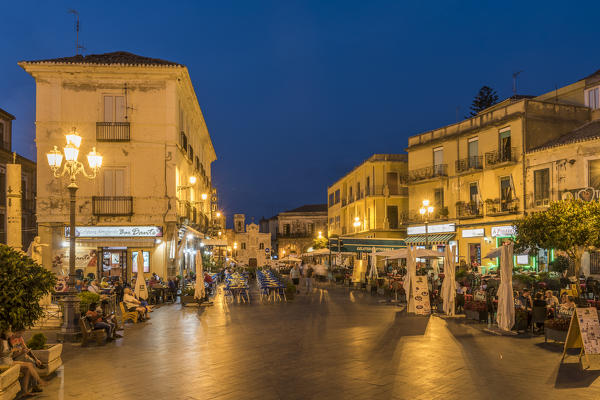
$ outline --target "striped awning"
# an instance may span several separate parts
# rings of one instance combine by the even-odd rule
[[[430,234],[426,236],[424,235],[416,235],[407,237],[405,241],[407,244],[418,245],[425,245],[427,241],[428,245],[439,245],[446,244],[455,237],[455,233],[442,233],[438,234]]]

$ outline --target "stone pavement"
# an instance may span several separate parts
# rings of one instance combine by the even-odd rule
[[[561,345],[544,344],[543,337],[525,338],[490,335],[459,319],[409,317],[399,312],[397,307],[379,304],[365,293],[337,287],[316,289],[310,296],[300,295],[292,303],[258,304],[256,295],[252,304],[224,304],[218,296],[213,307],[181,309],[179,304],[164,306],[155,312],[149,322],[127,326],[124,338],[101,347],[67,346],[63,355],[64,365],[40,398],[58,399],[402,399],[600,399],[600,371],[580,372],[574,356],[561,366]]]

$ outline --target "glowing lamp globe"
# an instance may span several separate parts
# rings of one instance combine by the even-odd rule
[[[63,149],[66,161],[72,162],[77,161],[79,150],[73,143],[68,143]]]
[[[63,156],[56,146],[54,146],[54,149],[47,153],[47,158],[49,166],[53,169],[57,169],[61,167],[62,161]]]
[[[93,149],[87,156],[89,167],[95,170],[96,170],[100,168],[102,164],[102,157],[98,152],[97,154],[96,150],[94,146]]]
[[[71,144],[77,148],[77,149],[80,147],[82,139],[81,136],[74,132],[66,135],[67,144]]]

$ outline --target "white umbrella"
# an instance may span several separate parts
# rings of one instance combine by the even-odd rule
[[[375,247],[372,247],[371,258],[371,269],[369,274],[369,278],[372,279],[378,279],[377,263],[376,252]]]
[[[500,285],[498,291],[498,300],[497,321],[499,328],[507,331],[511,330],[515,322],[515,314],[512,282],[513,266],[513,244],[502,245],[500,256]]]
[[[412,247],[408,247],[407,262],[406,264],[407,268],[407,273],[404,279],[403,286],[406,294],[407,304],[407,311],[410,312],[415,313],[416,309],[412,295],[412,291],[414,283],[414,279],[416,275],[416,261],[414,256]]]
[[[135,293],[139,299],[148,300],[148,291],[144,274],[144,269],[143,252],[138,250],[135,261],[136,263],[137,275],[135,287]]]
[[[205,296],[204,275],[202,257],[200,251],[196,251],[196,278],[194,296],[195,299],[203,299]]]
[[[444,271],[445,275],[441,290],[441,295],[443,299],[443,309],[445,314],[451,316],[455,315],[455,303],[456,289],[454,257],[455,253],[455,248],[450,249],[450,246],[446,246],[444,262]]]

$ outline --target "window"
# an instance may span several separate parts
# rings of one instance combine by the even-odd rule
[[[389,228],[392,229],[398,229],[399,226],[398,221],[398,207],[396,206],[387,206],[387,216],[389,223]]]
[[[509,211],[510,204],[513,200],[513,194],[514,192],[511,177],[504,177],[500,179],[501,204],[501,211]]]
[[[550,182],[549,181],[549,168],[534,171],[534,196],[535,206],[541,206],[548,205],[550,196],[549,191]]]
[[[356,195],[357,193],[357,199],[360,199],[362,197],[361,194],[360,182],[357,182]]]
[[[340,201],[340,191],[339,189],[335,191],[335,204],[339,203]]]
[[[469,185],[469,200],[471,204],[479,204],[480,200],[478,184],[477,182],[474,182]]]
[[[146,251],[143,251],[143,265],[144,273],[150,272],[150,252]],[[137,265],[137,261],[138,253],[139,252],[136,251],[132,252],[132,270],[133,274],[138,272]],[[117,255],[118,258],[118,254],[113,254]],[[115,262],[118,263],[119,261]]]
[[[329,207],[333,206],[334,204],[334,193],[330,193],[332,194],[329,194]]]
[[[314,231],[314,227],[315,227],[314,223],[308,223],[306,226],[307,233],[311,236]]]
[[[335,219],[335,223],[338,228],[340,225],[340,216],[336,216]]]
[[[349,198],[350,200],[348,201],[353,201],[353,195],[352,186],[350,186],[349,189]]]
[[[500,143],[499,160],[500,162],[507,161],[511,161],[511,133],[510,129],[506,129],[500,132]]]
[[[397,195],[399,191],[398,178],[398,173],[396,172],[390,172],[386,173],[386,183],[388,187],[390,196],[391,195]]]
[[[290,234],[290,224],[284,224],[283,229],[283,234],[287,236],[288,235]]]
[[[241,249],[244,250],[246,249],[246,242],[241,242]]]
[[[370,177],[368,177],[366,178],[366,182],[365,191],[367,196],[371,195],[370,194]]]
[[[259,248],[260,250],[264,250],[265,246],[264,243],[260,242],[262,243],[259,243]]]
[[[444,192],[443,188],[436,188],[438,189],[434,189],[434,206],[437,210],[439,212],[443,207],[444,209]]]
[[[126,184],[126,177],[125,168],[105,168],[103,172],[103,190],[104,188],[103,196],[124,196],[127,191]]]
[[[597,109],[600,108],[600,86],[599,86],[592,88],[585,91],[585,105],[593,109]]]
[[[597,160],[592,160],[588,161],[588,186],[596,189],[600,189],[600,159],[595,159]]]
[[[443,173],[443,147],[438,147],[433,150],[433,157],[434,175],[442,175]]]
[[[125,101],[125,96],[104,95],[104,122],[127,122],[126,112]]]
[[[480,167],[479,163],[478,152],[478,138],[471,138],[473,139],[469,139],[468,146],[468,164],[469,168],[478,168]]]

